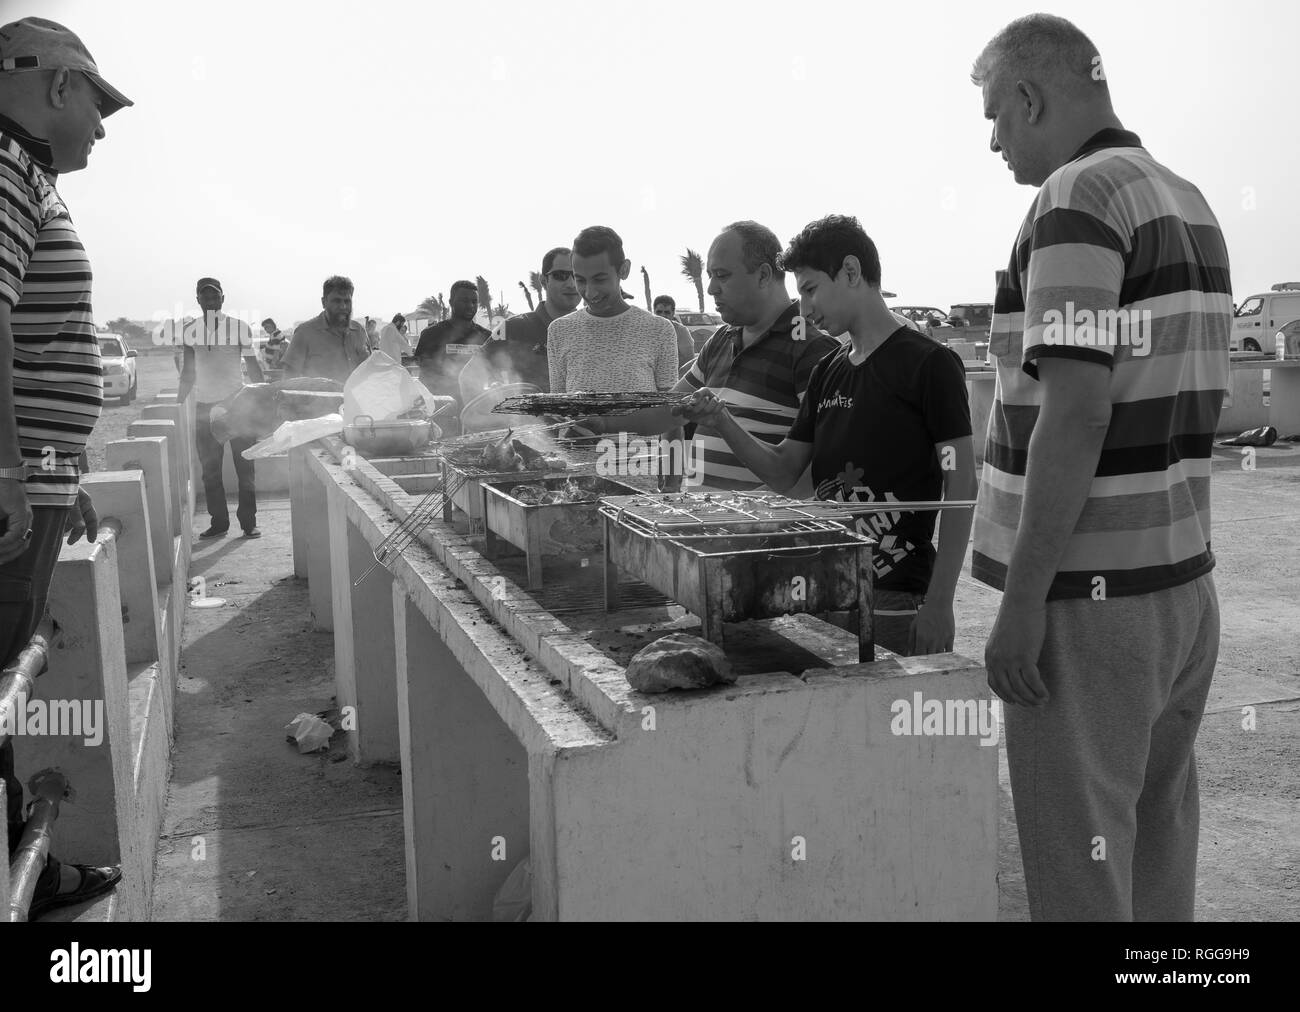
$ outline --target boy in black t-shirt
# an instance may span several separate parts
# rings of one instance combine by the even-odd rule
[[[814,368],[798,415],[785,440],[776,447],[759,442],[743,430],[707,389],[677,410],[693,421],[707,421],[720,432],[738,458],[773,489],[790,490],[810,463],[818,499],[897,502],[974,499],[977,488],[965,370],[958,356],[933,340],[898,324],[881,297],[881,268],[876,248],[854,217],[830,216],[806,227],[781,257],[781,269],[795,273],[803,312],[814,326],[832,335],[849,334],[850,343],[821,360]],[[855,528],[879,541],[875,556],[875,642],[898,654],[927,654],[951,651],[955,634],[953,600],[970,533],[970,509],[945,510],[935,551],[936,512],[897,512],[862,515]]]

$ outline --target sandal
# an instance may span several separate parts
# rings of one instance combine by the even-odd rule
[[[121,866],[106,866],[96,867],[72,864],[81,874],[81,880],[77,888],[69,892],[55,894],[33,899],[29,910],[28,921],[34,921],[49,910],[64,906],[83,903],[103,895],[111,891],[122,877]]]

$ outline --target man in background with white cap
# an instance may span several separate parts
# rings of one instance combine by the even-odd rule
[[[252,333],[245,321],[223,314],[224,294],[220,281],[206,276],[196,283],[196,300],[203,311],[202,318],[186,328],[183,365],[179,385],[179,399],[183,402],[192,389],[196,394],[195,446],[201,464],[206,506],[211,519],[210,526],[198,536],[205,540],[224,536],[229,530],[229,514],[223,478],[225,447],[212,434],[210,417],[213,406],[232,396],[242,388],[241,356],[252,349]],[[246,538],[261,537],[256,525],[256,508],[254,462],[243,457],[243,452],[256,441],[247,437],[232,437],[229,442],[238,482],[237,518]]]
[[[102,376],[91,306],[91,266],[55,184],[58,174],[85,169],[95,141],[106,136],[100,120],[133,103],[101,78],[92,57],[78,37],[61,25],[37,17],[0,26],[0,667],[12,664],[41,621],[62,535],[69,530],[68,542],[97,538],[98,520],[89,496],[79,487],[80,461],[102,406]],[[87,901],[110,891],[121,876],[120,868],[65,864],[50,856],[36,886],[28,916],[33,920],[52,907]],[[6,786],[9,847],[17,848],[24,825],[22,785],[15,772],[12,740],[0,745],[0,777]]]

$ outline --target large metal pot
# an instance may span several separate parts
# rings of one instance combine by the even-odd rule
[[[376,421],[368,415],[359,415],[343,428],[343,440],[364,456],[399,456],[417,453],[428,444],[436,427],[429,419],[400,419],[385,421]]]

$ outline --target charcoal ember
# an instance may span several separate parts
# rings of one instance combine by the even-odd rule
[[[548,491],[541,486],[525,484],[510,488],[509,495],[519,501],[529,505],[539,505]]]
[[[648,644],[633,657],[626,670],[626,678],[632,688],[645,693],[659,693],[677,689],[699,689],[718,684],[730,684],[736,680],[730,664],[721,648],[701,638],[683,633],[673,633]]]
[[[568,502],[563,491],[559,490],[548,490],[542,496],[540,502],[543,505],[550,505],[563,504]]]
[[[570,478],[565,483],[562,490],[565,502],[576,503],[591,501],[597,498],[597,490],[596,479],[590,478]]]
[[[562,471],[567,470],[568,464],[563,458],[556,456],[543,456],[540,461],[541,469],[551,471]]]

